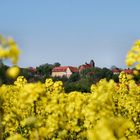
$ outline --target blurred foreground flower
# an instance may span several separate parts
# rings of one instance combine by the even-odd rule
[[[140,70],[140,40],[139,40],[135,42],[132,48],[128,53],[126,57],[126,65],[129,67],[135,65],[136,69],[139,70]]]
[[[6,59],[10,59],[13,64],[17,64],[17,63],[19,59],[20,52],[15,41],[14,42],[13,38],[10,37],[6,38],[1,35],[0,36],[0,59],[3,59],[1,60]]]
[[[19,134],[16,134],[6,139],[7,140],[27,140],[27,139],[23,137]]]
[[[20,52],[15,41],[14,42],[13,38],[10,37],[6,38],[1,35],[0,36],[0,60],[10,59],[12,63],[12,64],[16,65],[19,59],[19,56]],[[8,69],[6,73],[8,75],[6,76],[13,79],[17,78],[18,74],[19,76],[20,71],[19,67],[15,66],[12,66],[12,67]]]
[[[15,66],[13,66],[9,68],[6,73],[7,77],[14,79],[17,78],[18,74],[19,76],[20,71],[19,67]]]

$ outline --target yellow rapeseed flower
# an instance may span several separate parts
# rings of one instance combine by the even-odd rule
[[[19,134],[16,134],[12,136],[7,138],[6,140],[27,140],[27,139],[23,137]]]
[[[7,76],[13,79],[17,78],[18,74],[19,76],[20,71],[19,67],[15,66],[11,66],[13,67],[8,68],[7,72]]]

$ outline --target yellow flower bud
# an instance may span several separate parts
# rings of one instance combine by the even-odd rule
[[[137,64],[136,67],[137,70],[140,70],[140,64]]]
[[[139,74],[138,70],[135,70],[133,71],[134,75],[139,75]]]
[[[14,79],[19,75],[20,71],[19,67],[15,66],[9,68],[8,69],[6,73],[8,77]]]

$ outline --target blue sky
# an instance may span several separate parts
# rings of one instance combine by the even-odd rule
[[[19,63],[20,67],[37,66],[46,63],[52,63],[59,62],[63,65],[67,65],[78,66],[93,59],[97,67],[106,67],[110,68],[112,65],[116,65],[118,67],[125,67],[125,58],[126,54],[136,40],[140,39],[140,0],[72,0],[25,0],[21,1],[17,0],[10,1],[0,1],[0,34],[3,34],[5,36],[11,36],[15,39],[19,46],[22,52]]]

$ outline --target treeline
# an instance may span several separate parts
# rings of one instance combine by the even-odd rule
[[[59,79],[63,81],[66,93],[67,92],[74,91],[74,90],[82,92],[90,92],[90,88],[92,84],[95,84],[100,80],[104,78],[108,79],[106,80],[115,79],[113,80],[117,82],[119,81],[118,76],[120,75],[114,74],[113,73],[110,69],[106,68],[103,68],[95,67],[93,68],[89,68],[85,69],[78,73],[75,73],[70,76],[70,78],[65,80],[65,77],[59,78]]]
[[[119,77],[118,79],[119,74],[114,74],[111,69],[105,68],[101,68],[97,67],[89,68],[85,69],[78,73],[73,73],[68,79],[66,76],[60,77],[52,77],[51,75],[53,67],[60,66],[60,63],[48,64],[49,63],[42,65],[41,65],[35,68],[30,67],[28,68],[21,68],[20,75],[20,76],[24,76],[27,80],[29,82],[39,82],[37,81],[44,82],[47,78],[51,78],[55,81],[61,80],[64,84],[65,92],[67,93],[71,91],[75,91],[86,92],[90,92],[90,88],[92,84],[96,84],[99,80],[105,78],[108,80],[112,79],[116,82],[119,82]],[[13,84],[13,83],[15,79],[9,79],[6,75],[6,70],[10,67],[6,65],[4,65],[1,61],[0,66],[0,85],[3,84]],[[138,75],[136,76],[134,76],[134,80],[139,83],[140,79],[140,76]]]

